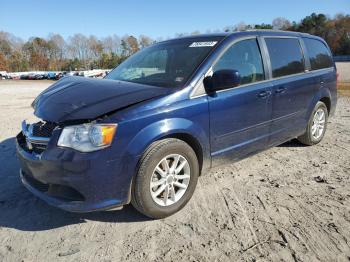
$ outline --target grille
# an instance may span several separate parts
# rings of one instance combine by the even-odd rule
[[[41,122],[41,121],[32,125],[32,135],[38,137],[51,137],[53,131],[56,126],[56,124],[48,122]]]
[[[33,152],[37,154],[40,154],[45,151],[46,147],[47,147],[46,145],[42,145],[38,144],[30,143],[30,148],[28,147],[28,143],[30,142],[26,142],[26,138],[22,135],[24,134],[19,134],[17,137],[18,140],[17,140],[22,149],[24,149],[26,152],[31,153]]]
[[[43,145],[32,143],[31,142],[32,147],[32,151],[37,154],[42,154],[40,153],[44,152],[47,146],[48,145]]]
[[[45,151],[46,148],[49,140],[52,135],[53,131],[57,125],[51,122],[42,122],[42,121],[32,124],[28,124],[27,125],[25,121],[22,124],[22,134],[24,139],[20,139],[24,141],[21,143],[21,147],[26,151],[31,153],[32,152],[37,153],[35,154],[40,154]]]

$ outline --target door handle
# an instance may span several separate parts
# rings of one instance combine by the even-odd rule
[[[259,92],[257,96],[260,98],[265,98],[271,95],[271,92],[269,91],[263,91]]]
[[[276,91],[275,89],[275,93],[284,93],[285,92],[287,88],[285,87],[279,87]]]

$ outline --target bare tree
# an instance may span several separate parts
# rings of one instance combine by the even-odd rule
[[[191,32],[191,35],[199,35],[200,33],[200,31],[198,30],[194,30],[196,31]]]
[[[25,43],[23,47],[23,51],[26,56],[26,57],[29,62],[29,66],[35,70],[48,70],[49,68],[49,61],[50,49],[48,43],[45,39],[38,37],[34,37],[29,39],[29,41]]]
[[[63,65],[65,53],[66,51],[66,43],[62,36],[58,34],[50,34],[47,41],[49,48],[50,55],[49,53],[50,60],[50,68],[57,70],[61,70]]]
[[[96,36],[91,35],[88,40],[88,59],[91,60],[95,60],[99,58],[102,55],[103,51],[103,46],[102,41],[101,41],[95,37]]]
[[[285,30],[291,26],[291,22],[287,19],[282,17],[277,17],[279,18],[275,18],[272,22],[273,29],[281,30]]]
[[[144,48],[150,45],[154,42],[151,38],[145,35],[141,35],[139,38],[139,42],[140,48]]]
[[[114,35],[106,37],[103,40],[102,38],[102,42],[104,49],[105,52],[108,53],[113,54],[111,53],[117,54],[121,54],[121,38],[118,36],[114,34]]]
[[[183,37],[188,36],[188,33],[176,33],[175,36],[176,38],[180,37]]]
[[[121,41],[122,49],[123,49],[123,53],[122,55],[127,57],[139,51],[139,45],[137,39],[133,36],[124,36]]]
[[[0,31],[0,69],[6,71],[43,70],[69,70],[75,68],[91,68],[97,66],[107,68],[111,68],[125,60],[126,58],[139,50],[153,43],[169,39],[170,37],[152,39],[145,35],[140,35],[137,40],[134,36],[127,35],[121,38],[115,34],[104,38],[99,38],[93,35],[88,37],[82,34],[76,34],[70,37],[66,41],[60,34],[50,34],[47,38],[35,37],[30,38],[25,42],[21,39],[7,32]],[[335,55],[346,55],[350,53],[350,15],[344,14],[337,14],[332,18],[322,14],[313,13],[309,16],[307,16],[299,22],[291,22],[285,18],[279,17],[273,20],[272,24],[248,24],[241,22],[235,25],[225,27],[224,30],[206,30],[207,34],[211,32],[215,33],[224,31],[229,32],[251,29],[271,29],[269,28],[305,32],[317,35],[324,38],[332,50]],[[200,31],[195,31],[189,34],[187,33],[179,33],[174,36],[178,37],[196,35]]]
[[[69,38],[69,45],[68,47],[70,51],[71,57],[72,58],[76,58],[79,60],[87,67],[87,63],[88,51],[89,47],[88,46],[88,41],[87,37],[81,34],[75,34],[75,35]]]
[[[243,31],[251,28],[251,26],[244,23],[245,22],[241,22],[237,24],[235,26],[234,24],[233,31]]]

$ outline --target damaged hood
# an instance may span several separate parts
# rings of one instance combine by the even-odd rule
[[[48,88],[40,94],[33,102],[34,114],[43,120],[57,123],[74,120],[90,120],[111,112],[160,96],[171,93],[171,89],[167,88],[144,85],[134,83],[102,79],[95,79],[79,77],[65,77]]]

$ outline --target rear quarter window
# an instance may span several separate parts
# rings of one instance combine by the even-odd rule
[[[311,70],[315,70],[332,67],[333,63],[332,58],[330,52],[324,43],[316,39],[307,38],[303,38],[306,49],[310,60]]]
[[[269,54],[271,63],[272,73],[273,78],[296,74],[299,73],[304,72],[305,68],[304,67],[304,59],[300,44],[298,38],[265,38],[265,40]]]

